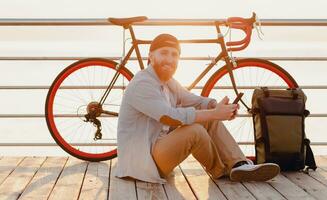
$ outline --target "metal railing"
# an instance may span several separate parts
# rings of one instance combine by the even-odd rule
[[[110,25],[114,25],[106,19],[101,18],[75,19],[14,19],[0,19],[0,26],[93,26]],[[213,26],[215,21],[224,22],[227,20],[225,19],[149,19],[143,22],[132,23],[135,25],[146,26]],[[261,19],[261,25],[264,26],[327,26],[327,19]]]
[[[113,25],[106,19],[0,19],[0,26],[104,26]],[[143,22],[134,23],[137,26],[210,26],[214,25],[214,21],[218,21],[222,22],[226,19],[150,19]],[[327,19],[261,19],[261,26],[327,26]],[[18,56],[10,57],[0,57],[0,61],[18,61],[23,60],[27,61],[50,60],[78,60],[88,58],[86,57],[53,57],[49,56],[43,57],[16,57]],[[284,61],[327,61],[327,57],[257,57],[262,59]],[[42,86],[38,85],[30,86],[5,86],[0,86],[0,90],[45,90],[49,89],[49,86]],[[0,118],[44,118],[45,114],[0,114]],[[0,143],[0,147],[3,146],[58,146],[54,143]],[[327,89],[327,85],[302,85],[301,89]],[[204,57],[182,57],[181,60],[209,60],[212,58]],[[327,117],[327,113],[315,114],[314,113],[309,115],[309,117]],[[327,142],[312,142],[311,145],[326,146]],[[253,142],[237,142],[241,145],[253,145]],[[120,57],[104,57],[113,60],[120,60]],[[117,143],[101,143],[103,144],[111,146],[115,145]],[[251,115],[245,114],[240,114],[240,117],[248,117]],[[218,87],[221,89],[232,89],[231,85],[224,88]],[[136,57],[131,57],[130,60],[137,60]],[[147,57],[143,57],[142,60],[147,60]],[[201,89],[201,87],[195,87],[195,89]],[[79,144],[87,146],[91,144]],[[251,88],[251,86],[247,86],[246,88]]]

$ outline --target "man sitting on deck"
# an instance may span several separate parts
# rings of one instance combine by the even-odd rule
[[[129,84],[124,94],[119,114],[118,127],[118,159],[116,177],[127,177],[154,183],[166,183],[165,179],[174,169],[178,165],[191,154],[199,161],[208,173],[215,179],[228,175],[232,181],[266,181],[276,176],[280,170],[278,165],[270,163],[255,165],[245,157],[235,140],[224,126],[222,120],[233,120],[239,108],[239,104],[230,104],[227,96],[217,103],[215,99],[198,96],[185,89],[172,77],[176,70],[181,51],[179,42],[174,36],[167,34],[161,34],[153,40],[150,47],[148,67],[136,74]]]

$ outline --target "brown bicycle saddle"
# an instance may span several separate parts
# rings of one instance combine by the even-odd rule
[[[123,26],[124,28],[128,28],[129,25],[135,22],[140,22],[144,21],[148,19],[146,16],[136,16],[138,17],[124,18],[108,18],[108,21],[116,25]]]

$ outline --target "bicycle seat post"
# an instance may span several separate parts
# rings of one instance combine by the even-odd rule
[[[126,39],[125,41],[126,35],[125,36],[126,32],[124,28],[123,29],[123,46],[122,55],[120,59],[120,63],[119,63],[120,65],[125,57],[125,56],[126,51],[125,53],[126,48],[125,50],[126,46],[125,48],[126,44]]]
[[[134,49],[135,49],[135,51],[137,58],[138,61],[141,69],[143,70],[144,68],[144,66],[140,51],[138,47],[138,45],[137,40],[135,36],[134,31],[131,25],[129,25],[128,28],[129,29],[132,40],[132,44]]]

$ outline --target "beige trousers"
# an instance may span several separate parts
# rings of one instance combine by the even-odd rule
[[[200,162],[207,172],[214,178],[218,178],[224,175],[228,175],[233,165],[238,162],[247,160],[245,156],[234,139],[221,121],[217,120],[199,124],[197,123],[180,127],[174,130],[168,134],[158,138],[152,148],[152,155],[162,178],[167,177],[174,169],[178,165],[191,154],[193,155],[196,160]]]

